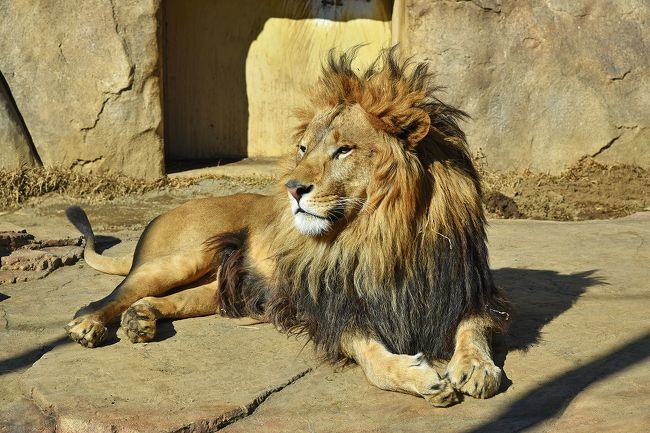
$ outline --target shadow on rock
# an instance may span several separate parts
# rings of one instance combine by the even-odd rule
[[[493,271],[494,280],[497,285],[504,289],[513,306],[513,315],[512,324],[505,340],[497,343],[497,351],[526,350],[542,341],[543,337],[541,330],[544,326],[572,307],[579,297],[591,286],[604,283],[603,279],[595,275],[596,271],[592,270],[569,274],[563,274],[550,270],[521,269],[511,268],[502,268]]]
[[[159,320],[157,323],[157,328],[155,337],[152,342],[158,342],[163,341],[176,335],[176,331],[172,321],[168,320]]]
[[[502,369],[509,351],[516,350],[527,350],[543,341],[542,328],[573,306],[580,296],[591,286],[603,283],[603,279],[595,275],[596,271],[592,270],[568,274],[562,274],[555,271],[540,269],[528,269],[502,268],[491,271],[496,285],[503,289],[512,304],[512,323],[505,336],[497,336],[494,341],[494,362]],[[499,392],[504,392],[512,385],[512,381],[504,374]]]
[[[646,333],[622,346],[590,362],[565,373],[547,382],[532,390],[510,405],[495,419],[473,429],[469,433],[493,433],[511,431],[523,431],[561,414],[573,399],[581,392],[589,386],[646,360],[650,357],[650,333]]]
[[[569,274],[563,274],[550,270],[521,269],[513,268],[502,268],[493,271],[495,283],[504,290],[512,304],[512,323],[509,330],[505,336],[497,336],[494,341],[493,352],[493,357],[495,364],[503,368],[508,352],[515,350],[527,350],[543,341],[542,328],[556,318],[571,308],[580,296],[591,286],[604,283],[603,279],[594,275],[596,271],[592,270]],[[513,382],[504,374],[499,393],[506,391]]]
[[[54,348],[60,345],[72,343],[72,341],[66,336],[61,336],[61,337],[42,343],[35,347],[17,355],[4,359],[0,359],[0,376],[22,368],[30,366],[48,352]]]
[[[96,249],[99,254],[108,249],[120,243],[121,243],[121,239],[111,236],[98,235],[100,236],[96,236]]]

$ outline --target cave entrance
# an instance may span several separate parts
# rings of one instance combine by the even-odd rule
[[[377,50],[391,45],[391,20],[394,0],[241,0],[236,2],[223,0],[186,0],[163,2],[163,50],[165,155],[169,171],[217,164],[249,157],[275,157],[287,152],[291,133],[291,111],[302,101],[304,88],[315,82],[323,58],[331,47],[343,49],[359,44],[368,44],[360,52],[360,61],[367,61],[376,55]]]

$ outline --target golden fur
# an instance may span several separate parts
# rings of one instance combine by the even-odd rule
[[[354,197],[357,210],[333,236],[305,238],[293,228],[281,192],[278,210],[279,217],[272,230],[280,235],[270,242],[277,265],[275,287],[294,292],[272,299],[270,311],[287,328],[305,329],[333,360],[337,358],[339,341],[347,325],[375,334],[383,332],[361,323],[341,323],[340,314],[356,316],[344,307],[363,299],[383,310],[382,302],[400,304],[379,320],[412,320],[414,308],[428,310],[419,317],[432,333],[417,328],[388,330],[381,336],[390,349],[397,351],[423,351],[430,357],[449,357],[453,344],[453,331],[464,316],[481,315],[499,329],[502,325],[501,316],[490,314],[490,304],[498,311],[506,310],[502,299],[493,285],[488,267],[479,179],[466,148],[464,135],[456,123],[465,114],[440,102],[435,96],[436,88],[425,64],[400,63],[395,50],[385,52],[365,73],[357,74],[351,68],[354,51],[331,57],[319,83],[312,92],[311,105],[298,111],[302,122],[295,137],[298,143],[313,132],[314,119],[348,115],[345,124],[349,129],[355,118],[347,107],[360,107],[368,124],[381,134],[366,150],[358,142],[356,151],[370,152],[373,156],[354,169],[368,172],[368,181],[361,194]],[[283,180],[297,177],[305,184],[323,177],[321,160],[311,165],[299,158]],[[301,300],[306,291],[317,301],[311,308],[319,311],[316,320],[295,320],[293,310],[285,317],[286,310]],[[330,311],[320,307],[318,299],[328,296],[328,304],[340,302]],[[326,314],[331,315],[331,326],[322,327]],[[357,172],[344,180],[349,183],[358,177]],[[429,340],[429,344],[422,343],[414,332]],[[408,299],[419,301],[419,305],[408,305]]]
[[[489,334],[504,327],[507,306],[492,281],[488,265],[480,184],[466,147],[465,138],[457,123],[465,114],[439,101],[426,65],[400,61],[395,48],[384,52],[372,66],[359,74],[352,69],[355,49],[338,55],[331,53],[321,78],[311,93],[310,104],[299,111],[300,125],[295,136],[297,154],[285,160],[285,171],[276,194],[271,196],[245,195],[196,200],[155,219],[142,235],[126,278],[109,296],[81,310],[67,328],[71,338],[90,348],[101,342],[109,319],[122,312],[122,325],[132,342],[152,340],[157,320],[217,313],[230,316],[252,315],[267,320],[288,331],[306,333],[330,361],[352,359],[361,365],[370,381],[381,388],[417,394],[442,407],[456,402],[455,389],[482,398],[496,393],[501,373],[489,357]],[[87,253],[100,270],[113,270],[93,252],[92,231],[83,211],[71,207],[69,217],[88,239]],[[452,358],[446,377],[439,376],[426,360]],[[157,297],[173,287],[195,283],[192,288],[164,297]],[[213,274],[213,281],[196,283],[201,277]]]

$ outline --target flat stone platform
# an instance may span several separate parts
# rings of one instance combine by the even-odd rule
[[[106,346],[88,350],[68,341],[62,328],[79,307],[108,293],[121,278],[100,274],[81,262],[58,269],[42,280],[0,285],[0,432],[206,432],[221,429],[227,432],[505,432],[515,431],[556,432],[649,432],[650,424],[650,212],[617,220],[561,223],[522,220],[490,222],[489,236],[492,266],[497,283],[505,289],[517,309],[510,334],[498,340],[495,357],[508,376],[501,393],[489,400],[466,399],[452,408],[438,409],[415,397],[381,391],[369,385],[358,367],[334,368],[317,361],[306,341],[283,335],[268,325],[213,316],[162,323],[157,341],[134,345],[114,331]],[[0,216],[0,221],[70,237],[76,234],[57,207],[44,212],[28,211]],[[105,253],[118,255],[133,248],[139,234],[131,225],[106,231],[95,231],[122,240]],[[104,220],[121,209],[106,205]]]

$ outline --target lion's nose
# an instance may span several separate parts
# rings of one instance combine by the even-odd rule
[[[289,180],[285,185],[290,193],[298,202],[302,196],[308,193],[313,189],[313,185],[305,185],[296,180]]]

